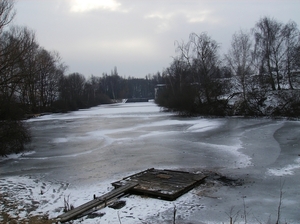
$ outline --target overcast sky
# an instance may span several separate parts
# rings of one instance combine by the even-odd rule
[[[175,53],[174,41],[187,41],[190,33],[194,32],[198,34],[205,32],[220,44],[222,54],[228,51],[232,35],[240,29],[250,30],[261,17],[266,16],[273,18],[285,23],[293,19],[300,27],[300,0],[16,0],[15,6],[17,13],[13,24],[27,26],[36,32],[37,39],[40,45],[50,51],[54,50],[59,52],[64,62],[69,68],[67,73],[79,72],[87,77],[91,75],[101,76],[104,71],[109,74],[115,65],[120,76],[125,77],[131,76],[144,78],[148,74],[153,74],[169,66]]]

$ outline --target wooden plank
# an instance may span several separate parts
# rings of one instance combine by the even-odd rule
[[[174,170],[165,169],[163,170],[168,172],[175,173],[179,173],[188,174],[192,174],[190,172],[177,170],[176,171]]]
[[[138,185],[139,184],[135,182],[131,182],[127,184],[118,188],[116,188],[110,192],[107,193],[95,199],[77,207],[65,213],[58,216],[57,219],[59,221],[64,222],[68,221],[81,214],[89,210],[102,204],[104,204],[105,207],[107,203],[107,202],[113,198],[114,198],[122,194]]]
[[[149,169],[142,171],[138,173],[133,174],[124,178],[123,179],[123,180],[128,179],[130,179],[132,177],[138,176],[144,173],[150,172],[156,169],[152,168],[149,168]],[[114,184],[113,182],[112,185]]]

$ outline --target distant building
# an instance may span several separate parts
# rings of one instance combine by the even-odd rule
[[[157,99],[157,97],[160,91],[166,88],[166,84],[157,84],[155,87],[155,99]]]

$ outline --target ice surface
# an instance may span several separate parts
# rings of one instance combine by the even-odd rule
[[[300,140],[300,125],[298,121],[261,119],[225,118],[181,118],[171,113],[162,112],[153,102],[145,103],[122,104],[106,105],[64,114],[53,114],[31,119],[27,121],[33,136],[32,143],[28,145],[28,153],[19,154],[0,159],[0,187],[3,198],[0,202],[1,210],[20,220],[31,215],[47,214],[52,218],[62,213],[65,198],[76,207],[90,200],[94,194],[100,195],[112,190],[111,183],[131,174],[153,167],[200,172],[204,170],[219,172],[230,177],[245,180],[243,185],[234,187],[222,184],[217,181],[194,189],[173,202],[168,202],[134,195],[121,199],[126,201],[126,206],[117,211],[108,207],[98,212],[106,214],[92,219],[86,217],[74,223],[121,223],[148,223],[173,223],[174,209],[176,207],[176,223],[224,223],[229,222],[228,214],[231,207],[242,208],[244,201],[252,214],[248,217],[250,222],[259,220],[263,223],[271,216],[271,221],[276,220],[280,182],[284,179],[286,189],[283,202],[282,215],[287,223],[296,223],[300,220],[299,211],[300,196],[298,192],[300,168],[299,150]]]

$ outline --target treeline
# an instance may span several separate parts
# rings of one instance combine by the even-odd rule
[[[62,76],[59,82],[56,100],[48,107],[41,107],[48,112],[66,112],[72,110],[82,109],[102,104],[106,104],[120,101],[121,99],[136,98],[141,98],[154,99],[154,90],[155,86],[159,81],[161,76],[160,73],[153,75],[149,75],[144,79],[139,79],[130,77],[128,78],[124,78],[118,75],[117,68],[115,67],[110,74],[104,73],[100,76],[91,76],[88,80],[82,74],[76,73]]]
[[[291,21],[286,24],[271,18],[265,17],[259,20],[249,32],[239,31],[233,35],[230,49],[222,58],[219,52],[220,47],[218,43],[205,33],[198,34],[194,33],[190,34],[188,43],[177,42],[177,55],[169,67],[163,71],[163,77],[165,81],[165,86],[161,87],[156,100],[157,104],[167,109],[187,115],[195,114],[210,115],[224,115],[295,116],[300,116],[300,35],[296,23]]]
[[[126,78],[119,77],[116,66],[111,72],[111,74],[103,73],[101,77],[92,76],[87,79],[84,75],[77,73],[66,75],[67,67],[63,62],[58,52],[47,50],[38,44],[34,32],[27,27],[9,26],[15,15],[13,0],[0,0],[0,125],[0,156],[6,155],[13,152],[19,152],[23,150],[26,143],[30,141],[30,135],[22,120],[35,114],[39,114],[47,112],[65,112],[113,102],[125,98],[154,98],[154,87],[159,82],[161,77],[159,73],[153,76],[149,75],[144,79]]]

